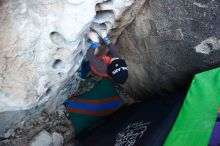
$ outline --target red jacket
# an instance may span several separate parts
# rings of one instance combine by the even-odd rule
[[[98,56],[99,59],[103,61],[106,65],[109,65],[111,61],[111,57],[104,55],[100,55],[102,56]],[[90,63],[91,70],[95,73],[103,77],[112,78],[106,73],[104,73],[98,72],[96,68],[91,64]]]
[[[95,56],[94,51],[95,53],[95,49],[91,48],[88,50],[86,56],[88,60],[90,63],[91,70],[95,73],[101,76],[105,77],[109,77],[109,75],[107,73],[107,67],[109,63],[110,65],[111,58],[120,58],[118,51],[118,49],[116,49],[110,42],[110,44],[106,46],[109,48],[109,52],[110,56],[104,56],[106,55],[98,56],[100,57]]]

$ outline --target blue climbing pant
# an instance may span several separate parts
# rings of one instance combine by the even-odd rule
[[[80,77],[83,79],[86,79],[87,75],[91,69],[90,68],[90,63],[87,61],[82,64],[82,65]]]

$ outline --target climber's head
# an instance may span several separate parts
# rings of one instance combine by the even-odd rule
[[[108,66],[107,68],[107,72],[110,77],[112,77],[112,78],[116,83],[123,84],[125,83],[128,77],[128,71],[126,62],[122,59],[116,58],[112,58],[111,62]]]

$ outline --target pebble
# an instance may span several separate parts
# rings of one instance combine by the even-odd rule
[[[32,139],[31,144],[31,146],[51,146],[53,141],[52,139],[52,135],[48,132],[45,130],[42,131]]]
[[[62,135],[56,132],[53,132],[52,135],[53,146],[62,146],[64,141],[64,139]]]

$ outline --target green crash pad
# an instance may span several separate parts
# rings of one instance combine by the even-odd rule
[[[174,125],[165,142],[163,146],[207,146],[216,120],[218,108],[220,107],[220,68],[219,68],[197,74],[194,78],[192,82],[182,107]]]
[[[66,107],[68,112],[68,116],[72,123],[76,134],[78,135],[85,130],[95,125],[96,124],[108,115],[112,113],[120,107],[124,102],[119,96],[116,90],[113,85],[112,81],[108,79],[104,78],[96,84],[91,90],[83,94],[76,96],[72,96],[67,100],[63,103]]]

